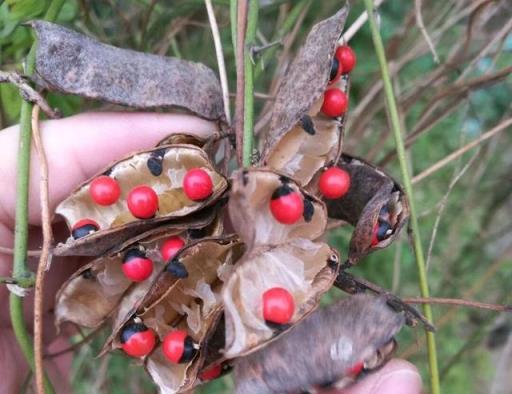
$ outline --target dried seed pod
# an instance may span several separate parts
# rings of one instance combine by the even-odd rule
[[[326,244],[313,242],[302,238],[297,238],[278,246],[263,246],[252,249],[243,256],[224,286],[222,294],[226,324],[226,339],[225,358],[232,358],[252,352],[274,339],[285,330],[302,319],[316,307],[322,294],[330,288],[337,274],[339,259],[337,253]],[[293,315],[289,324],[281,325],[265,321],[263,314],[263,292],[276,287],[287,289],[293,298],[295,306]]]
[[[355,264],[360,258],[374,250],[388,246],[398,235],[409,215],[409,209],[407,199],[400,185],[392,178],[383,171],[359,158],[343,154],[337,165],[349,173],[351,182],[348,192],[340,199],[326,200],[329,218],[340,220],[349,223],[355,227],[350,243],[348,259],[351,264]]]
[[[204,228],[205,233],[211,235],[218,235],[223,230],[219,219],[213,221],[214,211],[204,213],[195,221],[191,220],[171,227],[161,227],[142,234],[122,244],[108,255],[94,260],[81,268],[64,283],[57,294],[55,312],[57,326],[66,321],[73,322],[83,327],[93,328],[101,325],[120,303],[123,297],[140,297],[145,295],[149,289],[153,280],[161,270],[166,262],[162,261],[159,246],[167,239],[172,236],[179,235],[185,240],[191,240],[188,229],[192,228],[199,229]],[[123,275],[122,262],[126,251],[135,248],[140,248],[154,263],[153,275],[141,283],[135,284]],[[125,305],[130,303],[125,301]]]
[[[282,172],[293,178],[305,186],[318,170],[330,162],[335,162],[341,152],[344,117],[338,119],[329,117],[322,113],[321,109],[324,99],[324,92],[328,86],[337,43],[343,29],[348,10],[346,6],[333,16],[315,25],[309,34],[304,45],[290,65],[277,94],[270,121],[270,128],[264,139],[262,155],[262,164]],[[329,84],[329,89],[339,89],[348,96],[348,74]]]
[[[94,177],[78,187],[72,195],[58,205],[56,213],[64,217],[69,227],[73,228],[76,223],[85,218],[94,220],[100,228],[77,239],[70,237],[65,244],[58,244],[55,250],[55,255],[100,255],[113,246],[126,240],[161,223],[189,215],[215,202],[227,188],[227,180],[215,170],[204,151],[192,145],[168,145],[141,152],[117,162],[101,173],[116,179],[121,189],[121,196],[115,204],[107,206],[99,206],[91,197],[89,191],[90,184]],[[194,168],[200,168],[206,171],[211,178],[213,185],[213,192],[209,197],[201,201],[192,201],[185,196],[182,183],[187,171]],[[147,190],[154,193],[146,199]],[[143,219],[153,214],[155,217]]]
[[[315,197],[300,189],[296,183],[291,179],[266,169],[253,169],[249,170],[240,170],[234,173],[231,178],[232,183],[228,205],[229,214],[235,231],[247,245],[248,249],[260,245],[277,245],[293,238],[300,238],[315,239],[322,235],[325,230],[327,217],[324,204]],[[303,212],[302,217],[292,224],[284,224],[279,222],[271,211],[271,201],[280,195],[279,190],[284,187],[287,193],[297,193],[303,201]]]
[[[353,382],[362,371],[370,371],[383,365],[390,357],[395,347],[394,337],[404,324],[403,314],[397,314],[387,306],[385,300],[365,295],[356,295],[337,303],[314,312],[288,332],[262,349],[246,357],[242,357],[235,362],[235,394],[270,394],[303,392],[318,387],[331,387],[342,388]]]
[[[225,120],[220,84],[214,72],[203,64],[190,62],[180,59],[149,54],[118,48],[98,42],[88,37],[58,25],[42,21],[35,21],[31,23],[37,34],[36,65],[37,83],[43,88],[68,94],[73,94],[95,99],[142,109],[152,109],[158,107],[176,107],[187,110],[201,117],[212,120]]]

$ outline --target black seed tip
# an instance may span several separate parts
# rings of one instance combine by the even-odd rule
[[[311,135],[315,135],[316,134],[316,130],[315,129],[314,124],[310,116],[306,115],[303,115],[300,120],[301,127],[303,128],[305,132]]]
[[[286,184],[291,182],[291,179],[288,177],[284,175],[280,175],[282,176],[279,176],[279,179],[281,183]]]
[[[89,268],[85,270],[81,273],[81,276],[85,279],[90,280],[94,280],[95,278],[95,276],[90,268]]]
[[[283,184],[274,191],[271,197],[272,200],[278,199],[279,198],[290,194],[294,192],[294,190],[287,184]]]
[[[153,176],[158,176],[162,174],[163,169],[162,162],[162,158],[158,157],[150,157],[147,161],[147,166],[150,172]]]
[[[282,332],[286,330],[292,326],[291,324],[281,324],[273,322],[266,320],[265,322],[267,326],[273,330],[278,332],[278,333]]]
[[[310,197],[306,196],[305,195],[304,202],[304,206],[303,217],[305,221],[306,222],[310,222],[312,219],[314,215],[315,209],[312,201]]]
[[[122,331],[120,336],[120,340],[123,344],[127,342],[131,336],[137,333],[146,331],[148,329],[143,323],[139,323],[131,322],[126,325],[125,326]]]
[[[136,247],[127,250],[124,255],[123,258],[122,262],[125,263],[131,259],[136,258],[146,258],[145,252],[140,249]]]
[[[91,224],[87,224],[80,227],[76,228],[72,230],[72,236],[75,240],[78,239],[85,237],[94,232],[98,231],[98,227],[95,225]]]
[[[194,345],[195,345],[193,339],[189,336],[188,335],[185,339],[184,344],[184,349],[183,354],[179,362],[180,363],[186,363],[190,361],[194,358],[197,353],[197,350]]]
[[[393,231],[389,223],[385,221],[379,221],[379,224],[377,234],[377,239],[379,242],[385,239],[390,235],[389,231]]]
[[[338,72],[339,66],[339,62],[337,58],[335,57],[334,57],[331,65],[330,76],[329,78],[331,82],[335,78]]]
[[[188,272],[185,266],[177,259],[172,259],[167,265],[165,270],[173,276],[179,279],[187,278],[188,276]]]

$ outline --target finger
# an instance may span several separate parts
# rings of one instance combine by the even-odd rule
[[[83,181],[96,173],[113,161],[137,150],[150,148],[170,134],[184,132],[206,138],[218,129],[216,124],[190,115],[178,114],[134,113],[87,113],[63,119],[46,121],[41,123],[41,132],[49,166],[50,205],[52,209]],[[0,221],[12,228],[14,221],[15,204],[16,198],[13,187],[16,183],[16,162],[19,130],[17,125],[0,132],[0,191]],[[31,166],[29,212],[29,220],[31,224],[40,224],[39,184],[39,163],[33,151]]]
[[[341,391],[325,392],[331,394],[421,394],[422,386],[421,378],[415,366],[407,361],[398,359],[393,359],[386,364],[383,368],[369,375],[353,386]]]

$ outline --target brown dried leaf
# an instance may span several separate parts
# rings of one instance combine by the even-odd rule
[[[150,109],[158,107],[176,107],[190,111],[206,119],[221,120],[225,118],[220,85],[216,76],[212,70],[202,64],[175,58],[153,55],[115,47],[101,43],[88,37],[58,25],[43,21],[36,21],[31,23],[38,37],[36,55],[37,84],[46,89],[143,109]]]
[[[277,94],[270,122],[270,128],[264,139],[262,154],[262,163],[283,172],[299,181],[302,185],[306,185],[315,173],[329,161],[335,161],[341,150],[343,118],[339,120],[327,117],[320,113],[324,92],[328,85],[332,59],[348,13],[347,6],[333,16],[315,25],[309,34],[304,45],[291,64],[284,78]],[[348,75],[328,87],[336,87],[348,93]]]
[[[351,182],[350,188],[346,195],[341,198],[333,200],[326,200],[329,217],[338,220],[342,220],[351,224],[355,227],[350,243],[348,260],[354,265],[360,258],[374,250],[386,247],[395,240],[409,215],[409,209],[407,199],[400,185],[386,173],[362,159],[343,154],[337,165],[345,170],[350,174]],[[379,218],[389,224],[388,234],[376,244],[372,246],[372,240]]]
[[[228,207],[230,218],[235,231],[247,245],[248,249],[260,245],[277,245],[293,238],[299,238],[315,239],[322,235],[325,230],[327,218],[324,204],[315,197],[300,189],[296,183],[287,177],[281,176],[275,172],[267,169],[254,168],[249,170],[238,170],[231,176],[231,186]],[[296,224],[288,225],[279,223],[272,215],[269,206],[273,192],[285,183],[294,190],[302,194],[304,198],[304,215]]]
[[[225,358],[232,358],[252,352],[275,338],[288,327],[281,327],[278,331],[265,322],[262,315],[262,294],[267,290],[274,287],[281,287],[287,289],[294,298],[295,306],[295,312],[290,323],[292,325],[300,321],[317,306],[320,298],[332,285],[337,274],[339,259],[337,253],[326,244],[313,242],[302,238],[296,238],[289,242],[278,246],[264,246],[253,249],[244,255],[225,284],[222,293],[226,325],[226,341]]]
[[[94,328],[99,326],[108,318],[123,299],[123,305],[130,305],[129,298],[144,296],[164,265],[159,248],[160,244],[170,236],[178,235],[186,241],[193,241],[196,231],[204,229],[204,235],[218,235],[222,230],[219,220],[212,222],[214,216],[212,210],[209,215],[204,215],[199,220],[158,228],[142,234],[122,244],[109,254],[94,260],[81,268],[75,273],[63,284],[56,297],[55,313],[57,326],[66,321],[73,322],[83,327]],[[124,250],[139,244],[144,247],[155,265],[152,277],[145,281],[136,284],[127,279],[122,272],[122,261]]]
[[[316,386],[324,387],[335,384],[338,389],[351,383],[353,379],[347,372],[357,363],[364,361],[366,369],[371,370],[384,364],[391,355],[394,348],[393,338],[404,324],[404,315],[393,312],[382,298],[376,298],[366,295],[356,295],[337,303],[316,311],[284,335],[264,348],[246,357],[238,359],[235,364],[235,394],[266,394],[291,393],[307,391]]]
[[[77,221],[85,218],[94,220],[100,226],[100,230],[76,240],[71,237],[63,244],[56,245],[55,255],[97,255],[141,232],[173,219],[182,218],[214,203],[223,194],[227,187],[227,181],[211,164],[205,152],[199,148],[191,145],[168,145],[141,152],[118,161],[113,165],[100,173],[116,178],[121,188],[121,196],[115,204],[108,206],[100,206],[93,201],[89,192],[89,186],[94,177],[84,183],[69,197],[56,207],[56,213],[64,217],[70,230]],[[154,218],[143,220],[135,218],[129,211],[126,204],[126,198],[131,189],[139,185],[152,186],[159,196],[159,209]],[[212,195],[203,201],[192,201],[187,198],[182,189],[182,180],[187,171],[192,168],[201,168],[207,171],[212,179],[214,187]],[[161,167],[160,174],[153,174],[147,164],[157,156]]]

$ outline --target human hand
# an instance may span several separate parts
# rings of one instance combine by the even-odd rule
[[[52,212],[57,204],[70,194],[78,185],[114,160],[135,151],[151,147],[170,134],[184,132],[206,137],[218,128],[215,124],[192,116],[149,113],[88,113],[68,118],[43,122],[40,127],[49,167],[50,208]],[[0,196],[0,246],[13,248],[14,232],[16,168],[19,130],[16,125],[0,132],[0,188],[3,192]],[[11,328],[8,306],[8,291],[5,286],[0,286],[0,375],[2,379],[0,394],[18,392],[28,374],[28,366],[21,353]],[[55,294],[60,286],[84,260],[79,258],[54,258],[51,269],[46,276],[44,304],[45,319],[44,324],[45,352],[53,352],[67,347],[68,343],[64,335],[57,337],[53,323],[53,309]],[[39,164],[34,151],[31,162],[29,211],[30,236],[29,243],[31,250],[41,246],[41,210],[39,198]],[[45,361],[45,365],[58,393],[70,393],[68,378],[71,364],[71,352]],[[10,277],[12,268],[12,256],[0,253],[0,276]],[[25,319],[31,328],[33,318],[33,296],[27,296],[25,302]],[[56,235],[66,239],[69,233],[62,222],[55,226]],[[32,271],[36,271],[38,259],[30,259],[29,264]]]

